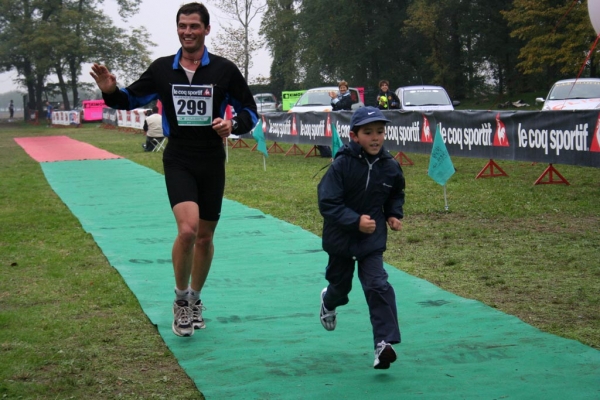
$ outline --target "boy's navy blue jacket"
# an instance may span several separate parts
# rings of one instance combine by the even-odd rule
[[[400,164],[383,148],[377,156],[368,156],[359,144],[352,141],[338,151],[332,164],[318,185],[318,202],[320,212],[324,219],[322,240],[323,248],[328,254],[345,257],[352,257],[358,260],[375,251],[385,251],[387,239],[387,218],[392,216],[399,219],[403,218],[403,210],[405,182]],[[360,215],[369,215],[376,223],[376,230],[371,235],[359,232]]]

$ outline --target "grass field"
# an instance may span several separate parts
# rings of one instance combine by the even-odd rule
[[[100,129],[96,123],[73,130],[11,124],[0,124],[0,355],[0,398],[45,399],[115,399],[191,399],[203,397],[178,364],[116,271],[109,265],[95,243],[49,187],[39,166],[12,140],[15,136],[66,135],[125,157],[162,173],[161,154],[142,152],[143,135]],[[443,189],[426,175],[429,155],[408,154],[416,165],[404,167],[407,182],[404,230],[390,233],[385,262],[464,297],[476,299],[551,333],[600,348],[600,180],[600,169],[555,165],[572,185],[533,185],[546,165],[496,160],[510,177],[474,179],[487,160],[453,157],[457,172],[448,183],[449,212],[444,211]],[[267,160],[267,172],[263,170],[262,155],[245,148],[229,150],[226,196],[320,235],[321,221],[316,204],[316,187],[327,159],[273,154]],[[402,321],[402,303],[398,308]]]

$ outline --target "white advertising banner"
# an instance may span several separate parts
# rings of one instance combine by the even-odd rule
[[[81,124],[80,111],[54,111],[52,114],[52,125],[78,126]]]

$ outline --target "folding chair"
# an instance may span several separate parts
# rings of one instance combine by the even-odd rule
[[[153,143],[154,147],[152,151],[153,152],[158,152],[162,150],[164,150],[164,148],[166,141],[164,137],[162,138],[152,138],[151,141]]]

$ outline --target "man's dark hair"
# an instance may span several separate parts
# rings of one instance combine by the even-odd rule
[[[158,113],[159,111],[158,107],[157,106],[153,106],[152,109],[152,113]]]
[[[183,14],[187,16],[195,13],[200,15],[201,22],[204,22],[205,27],[210,25],[210,18],[209,13],[206,7],[201,3],[194,2],[192,3],[188,3],[181,6],[177,13],[176,20],[176,24],[178,24],[180,15]]]

